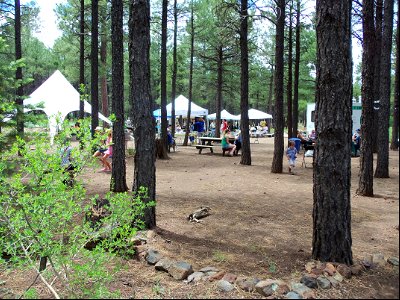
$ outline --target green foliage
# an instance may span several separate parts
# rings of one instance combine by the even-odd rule
[[[53,287],[60,296],[80,298],[101,298],[118,297],[119,295],[108,291],[106,287],[119,267],[111,268],[110,262],[114,262],[117,255],[130,256],[134,251],[132,242],[137,230],[142,227],[143,210],[154,203],[144,204],[141,200],[145,195],[145,189],[134,198],[130,193],[109,193],[103,197],[109,201],[107,208],[110,213],[99,221],[98,227],[83,220],[99,195],[89,199],[81,181],[77,177],[83,168],[93,161],[89,149],[104,136],[98,136],[93,141],[90,137],[89,120],[81,120],[81,129],[79,135],[84,151],[75,146],[71,152],[71,158],[76,170],[73,187],[69,185],[70,175],[61,164],[72,130],[68,123],[63,124],[64,129],[54,140],[54,145],[50,145],[47,138],[36,133],[29,142],[18,138],[9,151],[3,151],[0,162],[0,249],[12,258],[7,260],[4,258],[0,259],[0,263],[6,263],[12,268],[32,268],[38,272],[39,258],[47,257],[49,265],[42,273],[43,277],[50,284],[56,278],[57,285]],[[91,241],[97,242],[97,246],[91,251],[84,248]],[[35,290],[28,290],[24,296],[28,298],[35,298]]]

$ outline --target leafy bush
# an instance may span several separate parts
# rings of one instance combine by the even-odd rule
[[[82,184],[75,175],[73,187],[65,184],[70,177],[61,165],[61,154],[68,143],[68,137],[72,132],[67,128],[55,138],[55,144],[51,146],[47,140],[38,135],[33,146],[18,138],[9,151],[3,152],[0,161],[0,246],[4,254],[0,262],[14,268],[33,268],[55,297],[95,298],[118,297],[106,289],[106,283],[112,279],[113,270],[108,269],[110,261],[117,255],[132,255],[134,250],[132,242],[137,230],[143,227],[141,220],[144,208],[155,203],[144,204],[141,200],[146,191],[134,197],[129,193],[108,193],[105,197],[109,204],[106,208],[111,212],[101,220],[98,227],[84,221],[85,215],[92,207],[99,195],[89,199]],[[83,128],[79,136],[81,147],[72,148],[71,155],[77,174],[92,161],[90,149],[98,140],[90,138],[90,131],[83,129],[88,127],[88,120],[81,123]],[[91,252],[84,247],[91,241],[98,241],[97,245]],[[28,288],[26,296],[35,294],[34,290]],[[47,267],[40,267],[40,262],[47,262]]]

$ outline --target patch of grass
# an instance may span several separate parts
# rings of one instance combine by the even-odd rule
[[[213,252],[213,256],[212,259],[217,262],[225,262],[227,260],[226,255],[222,252],[217,250]]]

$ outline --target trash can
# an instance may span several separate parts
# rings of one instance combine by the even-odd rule
[[[296,148],[298,152],[300,152],[301,140],[298,138],[290,138],[289,141],[294,141],[295,143],[295,148]]]

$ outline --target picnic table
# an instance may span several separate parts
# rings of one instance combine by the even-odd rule
[[[199,149],[199,154],[201,154],[202,150],[205,149],[209,149],[211,153],[215,153],[213,151],[214,148],[219,148],[222,150],[221,144],[222,140],[222,138],[212,137],[202,136],[204,137],[198,137],[200,144],[196,145],[196,149]],[[235,141],[235,136],[234,138],[233,136],[229,138],[229,142],[232,143]]]

